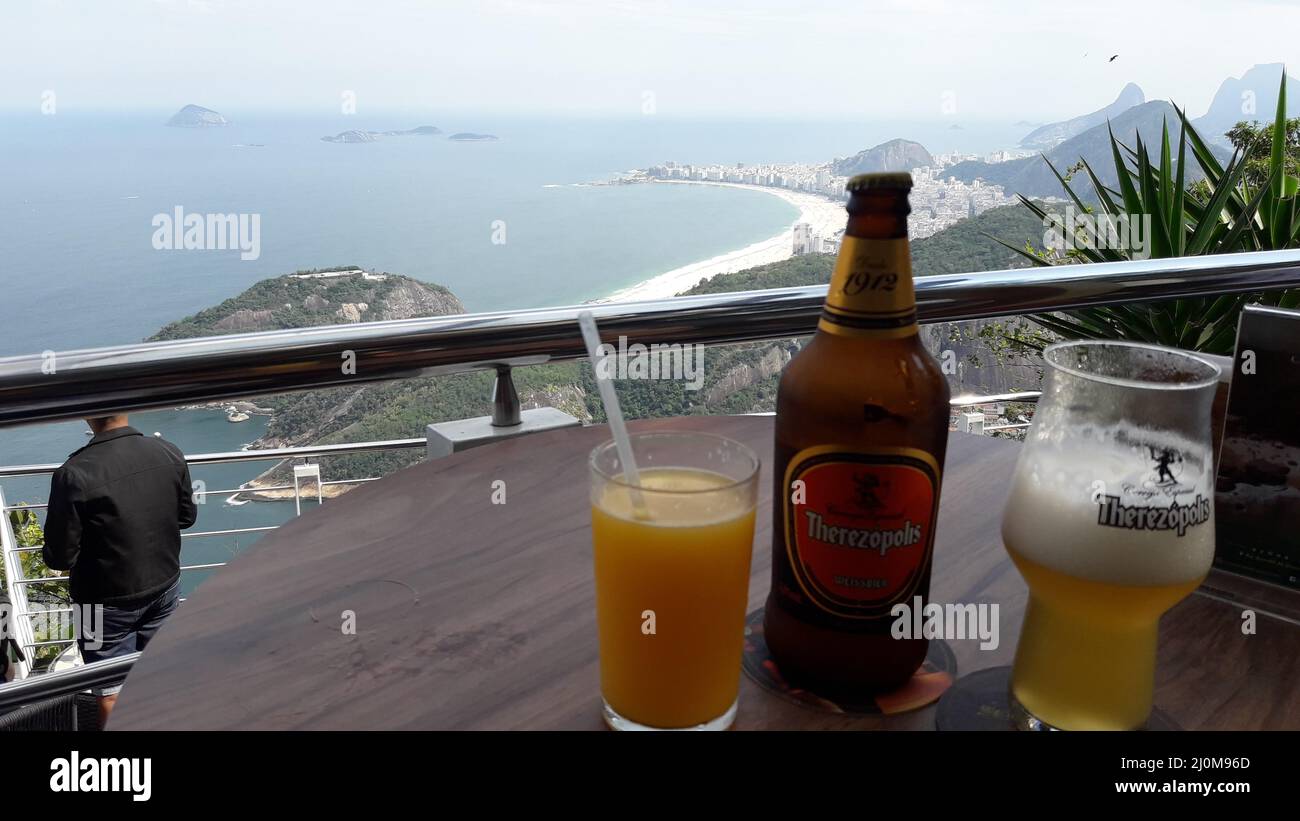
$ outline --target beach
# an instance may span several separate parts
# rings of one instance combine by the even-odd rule
[[[674,296],[717,274],[731,273],[760,265],[788,259],[793,255],[793,225],[802,222],[810,223],[813,233],[822,236],[830,236],[844,228],[846,217],[843,203],[814,194],[772,187],[709,181],[657,180],[646,184],[693,185],[712,185],[752,190],[779,197],[800,209],[797,219],[780,234],[721,255],[674,269],[618,291],[596,302],[651,300]]]

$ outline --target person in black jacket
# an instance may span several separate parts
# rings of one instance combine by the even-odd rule
[[[82,617],[77,640],[86,663],[142,651],[179,602],[181,530],[194,525],[198,512],[184,455],[176,446],[159,438],[145,436],[130,426],[126,415],[85,419],[95,436],[53,473],[44,533],[43,558],[49,569],[69,570],[71,597],[79,612],[98,611],[95,618]],[[101,726],[107,721],[120,687],[98,689]]]

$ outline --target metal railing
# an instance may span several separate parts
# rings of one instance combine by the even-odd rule
[[[426,441],[423,437],[355,443],[346,443],[253,450],[217,452],[186,455],[186,461],[191,466],[195,466],[246,461],[266,461],[290,458],[321,457],[364,452],[373,452],[425,447]],[[59,467],[61,462],[25,465],[0,466],[0,478],[34,475],[50,474]],[[219,495],[223,493],[236,493],[240,488],[228,491],[205,491],[209,495]]]
[[[528,311],[488,313],[285,330],[0,358],[0,426],[45,422],[383,380],[495,369],[499,384],[510,379],[510,367],[582,359],[586,354],[577,325],[578,312],[589,310],[597,317],[604,339],[654,344],[721,344],[804,336],[814,330],[826,293],[825,285],[676,298],[634,303],[608,303]],[[1062,266],[924,277],[916,281],[919,318],[924,322],[967,320],[1125,303],[1300,287],[1300,249],[1201,257]],[[341,453],[373,443],[314,448],[196,455],[193,464]],[[956,397],[954,405],[1036,400],[1036,391],[982,397]],[[57,464],[0,467],[0,477],[51,472]],[[76,678],[79,688],[110,680],[88,667]],[[28,699],[52,695],[38,684],[46,675],[23,687]],[[423,438],[379,443],[392,448],[424,446]],[[130,666],[126,659],[111,675],[120,679]],[[339,365],[346,354],[357,367],[347,372]],[[0,690],[0,705],[8,703],[11,685]],[[6,562],[19,554],[7,543]],[[1017,422],[992,429],[1021,427]]]
[[[9,505],[0,486],[0,551],[3,555],[6,586],[11,602],[11,610],[6,616],[16,641],[25,653],[40,647],[71,645],[76,639],[35,640],[32,620],[54,614],[71,613],[73,608],[45,607],[34,610],[26,592],[28,587],[39,584],[66,584],[71,578],[67,576],[26,577],[21,564],[21,554],[41,551],[43,545],[20,546],[6,516],[10,510],[39,510],[48,508],[47,503]],[[376,452],[425,447],[426,439],[404,439],[185,455],[190,466],[252,461],[267,461],[328,456],[353,453]],[[0,479],[49,474],[59,467],[59,462],[28,465],[0,466]],[[190,539],[266,532],[278,529],[279,524],[244,528],[232,528],[181,533],[183,539]],[[199,496],[228,496],[240,493],[295,489],[293,484],[202,491]],[[322,481],[321,486],[352,485],[375,481],[378,477]],[[225,562],[180,565],[181,572],[216,569],[225,566]],[[33,659],[29,656],[18,665],[19,678],[25,678],[31,671]]]
[[[42,675],[8,683],[0,687],[0,712],[36,701],[82,691],[94,687],[109,686],[122,682],[141,654],[137,652],[125,656],[99,661],[65,670],[46,673]]]
[[[22,648],[24,656],[15,660],[17,678],[25,678],[31,671],[31,659],[25,654],[35,643],[31,622],[24,616],[29,610],[25,587],[13,583],[23,578],[21,557],[17,549],[17,540],[10,523],[7,511],[0,509],[0,564],[4,569],[9,612],[0,619],[4,628],[0,633],[0,639],[11,638]],[[0,652],[8,652],[9,648],[5,642],[0,641]],[[3,488],[0,488],[0,508],[5,504]]]
[[[607,341],[626,335],[630,343],[729,343],[808,335],[814,329],[827,288],[816,286],[525,311],[475,314],[296,329],[0,358],[0,426],[56,421],[135,410],[178,407],[203,402],[415,376],[453,373],[578,359],[587,355],[576,323],[579,311],[592,310]],[[919,318],[926,322],[973,319],[1121,303],[1300,287],[1300,249],[1215,256],[1089,264],[924,277],[916,279]],[[341,368],[345,356],[356,368]]]

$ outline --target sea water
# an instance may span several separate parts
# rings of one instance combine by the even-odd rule
[[[949,123],[899,123],[683,120],[654,116],[623,119],[524,119],[508,116],[400,112],[328,116],[239,111],[217,106],[233,123],[225,128],[183,129],[162,126],[173,110],[133,112],[80,111],[66,103],[52,117],[33,112],[0,112],[0,240],[5,317],[0,326],[0,356],[137,342],[167,324],[235,296],[259,280],[301,269],[348,264],[410,276],[449,287],[471,311],[523,309],[575,303],[601,297],[669,270],[771,237],[788,227],[798,214],[794,206],[762,192],[710,186],[598,185],[628,170],[671,161],[693,163],[819,162],[851,154],[893,137],[918,139],[932,151],[983,151],[1008,146],[1022,129],[996,124],[954,130]],[[238,250],[182,251],[154,249],[154,217],[180,206],[186,213],[257,214],[261,233],[257,259],[242,260]],[[217,410],[135,413],[131,423],[147,433],[157,431],[189,453],[234,450],[264,432],[264,417],[233,425]],[[86,440],[83,423],[0,429],[0,464],[58,463]],[[278,524],[293,514],[293,503],[257,503],[234,507],[209,498],[195,531]],[[184,563],[222,561],[257,540],[256,534],[184,540]],[[347,130],[400,130],[434,124],[444,135],[383,137],[373,143],[333,144],[319,138]],[[270,464],[241,463],[194,470],[211,487],[238,487]],[[4,481],[8,501],[45,502],[49,477]],[[444,136],[461,130],[495,134],[496,142],[453,142]],[[186,590],[206,573],[189,573]]]

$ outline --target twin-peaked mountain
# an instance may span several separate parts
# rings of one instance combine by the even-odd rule
[[[1090,128],[1038,155],[997,163],[970,161],[957,164],[945,170],[945,174],[967,182],[979,179],[1002,186],[1008,194],[1020,194],[1030,197],[1065,197],[1064,189],[1044,158],[1062,174],[1081,160],[1085,160],[1105,185],[1113,187],[1118,184],[1110,138],[1111,131],[1125,145],[1135,147],[1138,136],[1154,152],[1158,152],[1164,127],[1168,124],[1172,142],[1176,143],[1180,122],[1177,111],[1169,102],[1151,101],[1130,108],[1105,122]],[[1188,163],[1187,183],[1191,183],[1205,176],[1194,160]],[[1079,196],[1093,196],[1092,187],[1086,183],[1074,185]],[[1210,146],[1225,163],[1231,152],[1217,146]],[[1193,156],[1189,143],[1186,156]],[[1171,151],[1178,153],[1176,144]]]
[[[1003,186],[1008,192],[1033,197],[1062,197],[1065,192],[1044,157],[1062,173],[1084,159],[1107,186],[1118,184],[1110,141],[1110,131],[1128,147],[1135,147],[1138,137],[1156,153],[1166,123],[1174,143],[1181,123],[1176,108],[1164,100],[1143,102],[1142,90],[1130,82],[1112,104],[1084,116],[1038,128],[1022,139],[1022,147],[1040,149],[1041,155],[998,163],[968,162],[957,164],[944,173],[964,181],[979,179]],[[1189,122],[1205,140],[1223,163],[1231,156],[1231,146],[1224,134],[1239,122],[1269,123],[1274,118],[1283,66],[1279,63],[1255,65],[1240,78],[1229,78],[1222,83],[1206,114]],[[1288,76],[1288,117],[1300,115],[1300,83]],[[1205,176],[1194,159],[1188,163],[1188,183]],[[1090,184],[1075,185],[1078,194],[1096,199]]]
[[[1204,136],[1227,145],[1223,134],[1240,121],[1271,123],[1275,116],[1283,65],[1279,63],[1255,65],[1240,78],[1230,77],[1223,81],[1205,114],[1191,123]],[[1287,84],[1288,117],[1300,116],[1300,82],[1288,75]]]

